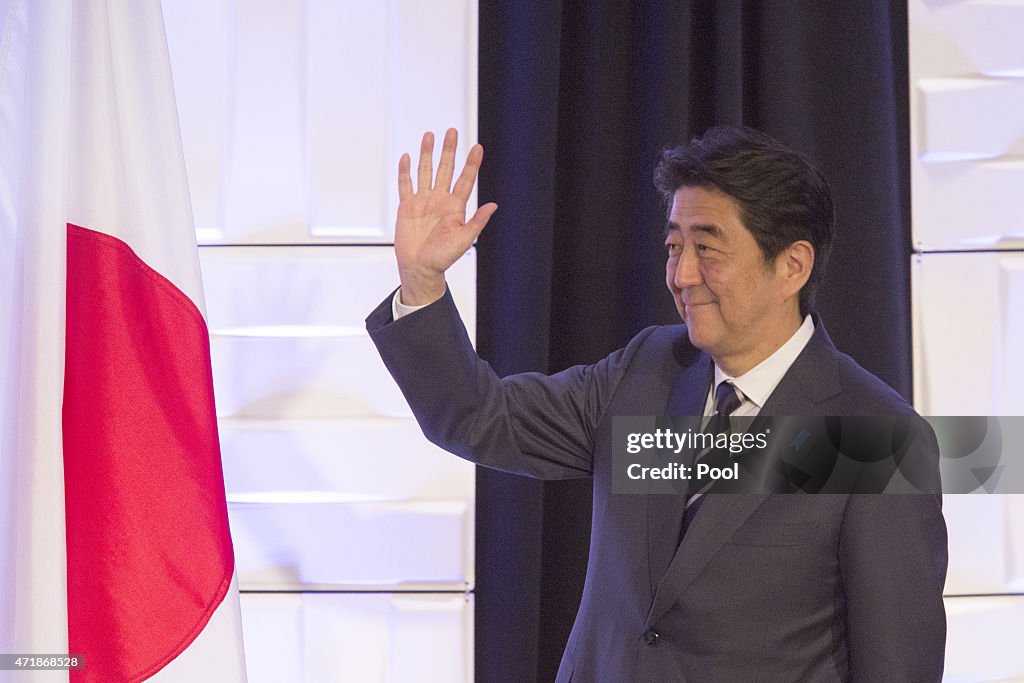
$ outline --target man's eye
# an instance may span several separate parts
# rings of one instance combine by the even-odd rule
[[[698,243],[696,246],[696,251],[700,253],[705,253],[711,251],[711,248],[704,244]]]

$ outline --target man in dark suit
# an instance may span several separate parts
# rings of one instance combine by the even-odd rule
[[[430,440],[480,465],[545,479],[593,476],[594,502],[591,548],[583,598],[557,678],[564,681],[939,681],[943,668],[945,625],[942,592],[946,568],[946,532],[937,495],[701,495],[694,490],[675,495],[612,494],[612,417],[618,415],[915,415],[900,396],[835,348],[810,306],[833,238],[833,205],[827,183],[801,156],[751,129],[722,127],[664,155],[654,178],[668,203],[666,281],[685,324],[645,329],[623,349],[592,366],[578,366],[551,376],[529,373],[500,379],[476,356],[444,284],[444,271],[468,249],[497,207],[487,203],[467,222],[464,211],[483,155],[475,145],[453,190],[455,133],[447,133],[435,181],[432,172],[433,136],[424,135],[414,192],[408,154],[400,162],[396,250],[402,286],[366,319],[372,338]],[[917,418],[914,457],[937,469],[933,434]]]

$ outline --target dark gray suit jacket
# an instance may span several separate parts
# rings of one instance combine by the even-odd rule
[[[946,531],[938,495],[709,495],[681,544],[677,544],[683,509],[682,496],[611,494],[611,417],[615,415],[701,415],[710,384],[711,360],[691,345],[684,325],[647,328],[622,349],[594,365],[574,367],[551,376],[529,373],[499,379],[473,349],[449,294],[440,301],[394,322],[388,297],[367,319],[367,328],[385,363],[407,398],[427,438],[445,449],[481,465],[543,479],[593,476],[594,492],[591,545],[583,598],[557,677],[559,682],[766,681],[940,681],[944,661],[945,619],[942,594],[947,562]],[[764,415],[871,415],[914,414],[900,396],[833,346],[819,321],[813,337],[762,409]]]

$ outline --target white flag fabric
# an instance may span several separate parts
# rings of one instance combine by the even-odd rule
[[[12,681],[245,681],[238,594],[220,459],[198,257],[159,0],[0,0],[0,228],[5,245],[0,263],[0,653],[84,655],[84,668],[65,672],[16,672]]]

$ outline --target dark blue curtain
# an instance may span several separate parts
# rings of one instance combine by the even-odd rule
[[[678,321],[665,285],[662,237],[664,211],[650,178],[661,148],[683,142],[715,123],[744,123],[761,129],[808,155],[832,183],[838,207],[837,241],[816,306],[837,346],[906,396],[910,397],[909,226],[906,3],[863,0],[744,0],[644,1],[545,0],[541,2],[480,1],[479,12],[479,137],[487,152],[478,187],[481,201],[496,201],[501,207],[478,242],[478,351],[501,375],[525,371],[554,372],[574,364],[592,362],[620,347],[646,325]],[[581,596],[589,540],[591,481],[541,483],[479,469],[477,480],[476,672],[478,681],[552,681]]]

